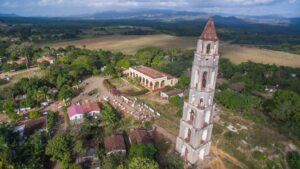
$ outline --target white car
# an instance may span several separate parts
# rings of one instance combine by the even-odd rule
[[[109,100],[109,96],[105,96],[104,95],[103,100],[108,102]]]

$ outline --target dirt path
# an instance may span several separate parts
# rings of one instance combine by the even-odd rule
[[[237,166],[242,169],[246,169],[249,168],[234,157],[223,151],[224,150],[219,149],[214,145],[212,145],[211,147],[211,151],[221,162],[223,158],[224,159],[225,159],[229,161],[233,164]],[[225,169],[225,166],[224,167]]]
[[[154,127],[156,127],[157,131],[172,142],[175,146],[176,142],[176,137],[175,136],[171,134],[163,128],[162,128],[159,126],[155,124],[154,123]]]
[[[5,78],[5,76],[10,76],[8,77],[19,75],[17,74],[29,73],[33,71],[41,70],[40,69],[39,67],[34,67],[32,68],[28,68],[30,69],[23,70],[12,72],[7,72],[0,74],[0,78],[3,79],[1,78]]]

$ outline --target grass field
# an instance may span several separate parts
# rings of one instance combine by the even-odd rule
[[[221,47],[221,56],[229,59],[234,63],[238,64],[250,60],[258,63],[271,64],[294,67],[300,67],[300,55],[288,53],[286,52],[274,51],[265,49],[261,49],[252,47],[249,47],[237,45],[225,45]]]
[[[147,35],[143,36],[135,35],[112,35],[108,36],[104,36],[90,39],[85,39],[72,41],[60,42],[49,46],[57,48],[60,47],[64,47],[70,45],[74,45],[77,47],[83,47],[84,44],[88,49],[102,49],[109,50],[117,52],[122,52],[126,54],[134,54],[138,49],[146,47],[158,47],[166,49],[176,48],[180,48],[191,49],[195,46],[196,40],[195,38],[182,37],[178,37],[167,35]]]
[[[290,140],[273,129],[252,120],[242,118],[239,112],[232,112],[223,107],[217,107],[214,123],[212,152],[219,166],[211,166],[211,169],[231,169],[270,168],[282,169],[287,168],[285,161],[287,151],[295,150],[299,143],[294,143]],[[161,116],[155,120],[155,124],[161,127],[175,137],[178,135],[179,125],[179,117],[175,116],[178,109],[170,104],[165,100],[160,100],[158,94],[150,93],[137,97],[161,113]],[[236,131],[229,129],[229,125],[236,129]]]
[[[16,83],[23,78],[27,78],[40,77],[44,76],[46,72],[44,71],[46,70],[42,70],[38,68],[32,68],[32,69],[20,71],[15,72],[11,73],[4,73],[7,74],[13,79],[11,81],[2,85],[0,83],[0,88],[8,87],[9,86]]]
[[[143,36],[139,35],[118,35],[104,36],[90,39],[86,39],[71,41],[55,43],[49,45],[56,48],[70,45],[74,45],[78,47],[83,47],[84,44],[87,49],[100,49],[110,50],[116,52],[120,51],[126,54],[133,54],[139,49],[145,47],[158,47],[166,49],[175,48],[194,49],[196,45],[196,38],[188,37],[179,37],[168,35],[147,35]],[[222,44],[220,49],[221,57],[228,58],[233,62],[237,64],[243,62],[250,60],[258,63],[273,64],[285,66],[296,67],[300,67],[300,55],[292,54],[284,52],[268,50],[245,46],[235,45]]]

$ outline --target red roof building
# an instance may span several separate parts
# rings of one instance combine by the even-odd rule
[[[81,103],[81,105],[83,109],[83,110],[85,113],[89,113],[90,115],[94,115],[96,113],[100,113],[101,110],[97,102],[91,101],[85,101]]]
[[[149,67],[143,66],[133,66],[135,67],[131,67],[126,71],[123,72],[129,75],[129,77],[136,78],[138,78],[141,84],[152,91],[155,91],[160,90],[165,88],[165,86],[175,86],[178,81],[178,79],[174,77],[169,74],[159,71]]]
[[[8,64],[15,64],[19,65],[27,62],[27,57],[25,56],[20,56],[22,57],[18,57],[18,59],[14,61],[9,61]]]
[[[138,128],[136,129],[132,129],[134,130],[130,131],[129,136],[129,140],[131,144],[148,144],[153,142],[153,130],[149,130],[142,128]]]
[[[38,62],[36,63],[49,62],[51,64],[53,64],[55,59],[54,57],[50,56],[43,56],[39,58],[38,57],[36,61]]]
[[[124,155],[126,154],[126,147],[123,135],[121,134],[114,134],[108,137],[104,138],[104,142],[105,150],[106,154],[109,155],[113,153],[120,153]]]
[[[183,90],[179,89],[174,89],[172,90],[163,92],[163,91],[160,93],[161,99],[168,99],[173,96],[177,96],[176,95],[182,98],[184,93],[183,94]]]
[[[71,120],[78,120],[83,118],[84,114],[88,114],[88,116],[94,116],[96,114],[100,113],[101,110],[97,102],[89,101],[84,101],[84,102],[71,105],[72,106],[68,107],[67,112],[70,119]]]

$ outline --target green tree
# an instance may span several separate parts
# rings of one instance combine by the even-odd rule
[[[117,66],[120,67],[129,68],[131,64],[130,64],[129,60],[125,59],[122,59],[117,62]]]
[[[288,152],[287,157],[287,161],[290,168],[291,169],[299,169],[300,167],[300,156],[298,152],[294,151],[292,152]]]
[[[132,144],[129,151],[129,155],[130,159],[132,159],[136,157],[139,157],[151,159],[155,159],[155,156],[157,152],[157,150],[154,146],[153,144]]]
[[[116,169],[159,169],[159,167],[158,163],[153,160],[145,158],[139,157],[135,157],[137,158],[134,158],[129,162],[128,167],[122,166],[118,166],[118,168]]]
[[[13,132],[13,128],[9,125],[5,124],[0,124],[0,166],[1,164],[3,168],[13,168],[14,166],[14,162],[13,162],[15,155],[14,149],[15,150],[16,150],[18,143],[18,133]]]
[[[53,130],[57,122],[58,118],[57,113],[51,112],[49,112],[47,119],[47,129],[50,134]]]
[[[48,66],[50,66],[50,63],[46,61],[45,61],[41,63],[40,62],[39,67],[43,70],[47,69]]]
[[[115,169],[119,166],[124,166],[125,157],[122,155],[118,153],[112,153],[114,154],[110,154],[108,157],[104,158],[103,163],[103,168],[108,169]]]
[[[37,132],[34,134],[28,139],[26,141],[21,147],[18,151],[17,159],[15,160],[16,162],[16,168],[23,169],[37,169],[44,168],[45,154],[46,142],[46,138],[44,133],[41,133]]]
[[[58,95],[58,99],[62,99],[60,100],[64,99],[71,98],[73,94],[72,90],[68,85],[64,85],[59,91]]]
[[[158,65],[159,63],[159,58],[160,56],[164,56],[165,55],[163,50],[159,48],[156,48],[151,47],[147,48],[139,49],[135,55],[135,58],[137,58],[138,64],[149,66],[152,64],[152,60],[156,57],[157,57],[155,65]]]
[[[14,119],[18,119],[19,117],[16,113],[14,109],[14,103],[13,99],[8,99],[4,101],[3,108],[8,116],[10,117],[8,118]]]
[[[78,66],[83,68],[89,72],[92,72],[93,68],[93,66],[94,68],[97,62],[97,58],[94,56],[80,56],[76,58],[72,63],[73,66]]]
[[[178,80],[178,83],[175,85],[176,87],[184,89],[184,88],[188,88],[190,84],[190,80],[191,80],[189,76],[185,75],[181,75]]]
[[[271,109],[271,113],[270,115],[275,119],[283,122],[288,121],[292,121],[296,123],[299,123],[300,121],[300,96],[296,93],[291,91],[283,90],[278,90],[274,95],[270,109]]]
[[[30,112],[28,116],[30,119],[34,119],[40,117],[41,116],[41,112],[39,111],[33,111],[31,112]]]
[[[171,96],[169,99],[170,104],[177,107],[178,108],[182,108],[183,106],[183,99],[177,95],[175,96]]]
[[[74,148],[76,152],[76,153],[81,154],[82,154],[86,151],[83,145],[83,141],[82,140],[78,140],[78,138],[75,142],[75,147]]]
[[[167,160],[166,169],[182,169],[184,168],[184,164],[181,158],[180,158],[175,154],[168,154],[167,156]]]
[[[110,124],[111,125],[115,123],[119,118],[119,116],[115,110],[107,103],[106,102],[103,106],[103,110],[104,109],[101,113],[101,118],[106,124]]]
[[[82,169],[81,165],[79,164],[69,164],[68,169]]]
[[[62,133],[56,134],[53,138],[49,140],[46,149],[46,155],[49,155],[53,161],[59,161],[62,165],[63,168],[67,168],[69,164],[71,161],[72,156],[73,140],[72,136],[71,136],[68,134]]]

